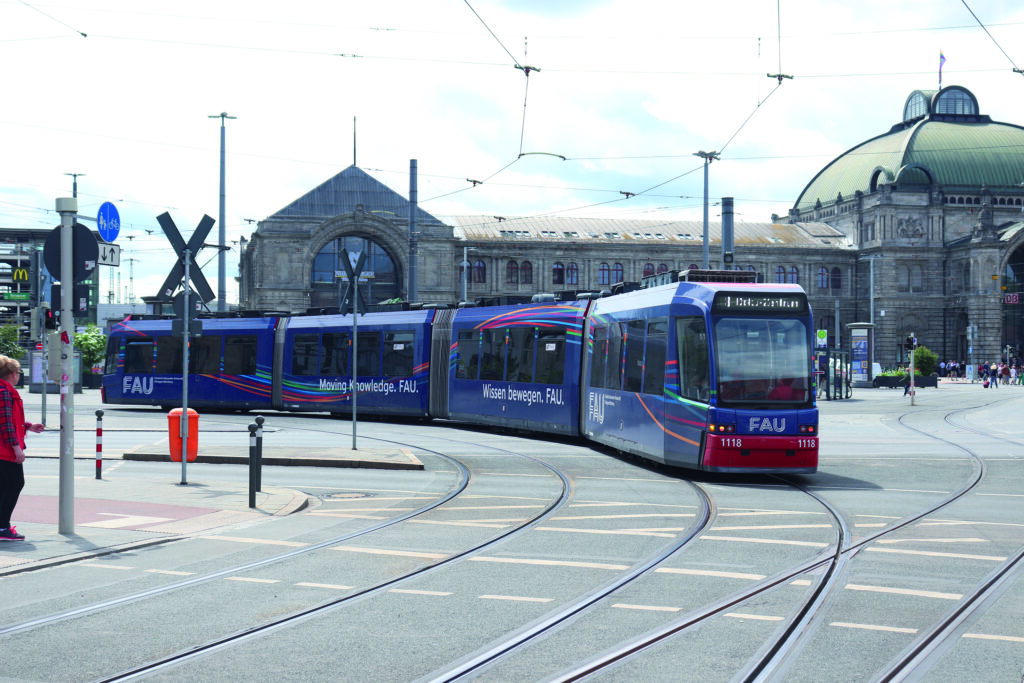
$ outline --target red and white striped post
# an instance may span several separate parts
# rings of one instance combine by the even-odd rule
[[[95,477],[98,481],[102,479],[102,422],[103,410],[98,409],[96,412],[97,423],[96,430],[96,454]]]

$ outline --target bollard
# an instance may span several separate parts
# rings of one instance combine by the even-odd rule
[[[249,508],[256,508],[256,432],[258,427],[255,423],[251,423],[248,427],[250,436],[249,445]]]
[[[96,432],[96,452],[95,477],[98,481],[102,479],[102,418],[104,411],[99,409],[95,411],[97,421]]]
[[[256,440],[256,491],[262,491],[262,475],[263,425],[266,419],[262,416],[257,416],[254,421],[257,425]]]

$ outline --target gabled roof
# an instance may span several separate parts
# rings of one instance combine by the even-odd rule
[[[324,219],[355,212],[359,206],[367,213],[374,213],[393,220],[408,220],[410,202],[406,199],[357,167],[350,166],[312,190],[275,213],[268,218],[311,218]],[[417,207],[417,222],[439,222],[433,216]]]

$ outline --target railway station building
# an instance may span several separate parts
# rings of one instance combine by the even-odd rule
[[[981,112],[976,96],[961,86],[950,86],[937,91],[916,90],[905,100],[901,119],[887,131],[850,148],[811,178],[787,215],[761,223],[735,223],[733,269],[755,271],[763,282],[800,283],[811,298],[817,329],[827,331],[829,346],[850,349],[849,323],[874,323],[875,361],[889,367],[902,361],[909,334],[945,359],[979,362],[1021,357],[1024,334],[1024,127],[995,121]],[[695,269],[703,262],[703,224],[699,221],[634,220],[476,215],[435,217],[353,165],[265,219],[240,249],[240,305],[244,308],[295,313],[338,306],[348,281],[338,257],[343,251],[367,254],[361,287],[368,305],[409,299],[411,254],[415,253],[414,288],[418,302],[444,304],[464,300],[519,301],[544,292],[571,299],[580,291],[596,292],[662,272]],[[709,225],[712,269],[721,259],[721,223]],[[410,235],[410,214],[415,210],[415,235]]]

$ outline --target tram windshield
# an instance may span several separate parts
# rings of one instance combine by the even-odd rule
[[[756,403],[807,403],[810,399],[811,358],[807,326],[803,319],[747,318],[723,317],[713,322],[714,329],[717,399],[723,403],[743,404]]]

